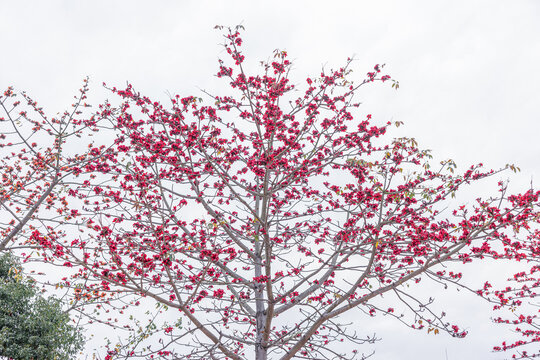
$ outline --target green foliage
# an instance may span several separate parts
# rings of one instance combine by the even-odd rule
[[[54,298],[44,298],[38,294],[31,280],[23,276],[21,266],[12,255],[6,253],[0,257],[0,356],[16,360],[63,360],[71,359],[83,346],[83,337],[79,330],[69,324],[70,319],[68,314],[62,311],[61,302]]]

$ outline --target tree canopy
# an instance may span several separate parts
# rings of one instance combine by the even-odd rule
[[[41,297],[31,280],[23,275],[21,266],[11,254],[5,252],[0,258],[0,355],[14,360],[61,359],[72,359],[77,352],[82,349],[84,342],[80,330],[70,324],[70,316],[62,310],[61,303],[58,299]]]

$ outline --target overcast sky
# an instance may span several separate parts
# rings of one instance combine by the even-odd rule
[[[244,36],[247,62],[253,65],[268,58],[276,47],[287,51],[296,64],[292,82],[301,83],[307,75],[320,73],[321,66],[340,67],[348,56],[355,56],[355,76],[359,79],[377,63],[386,63],[385,71],[401,83],[397,92],[387,86],[374,86],[361,91],[362,112],[373,114],[375,121],[402,120],[406,125],[390,135],[415,137],[423,148],[432,149],[438,159],[452,158],[464,166],[481,162],[494,169],[513,162],[523,170],[511,179],[515,190],[523,190],[532,180],[537,188],[540,174],[539,110],[540,94],[540,1],[337,1],[253,1],[16,1],[0,0],[0,87],[14,86],[29,93],[51,114],[67,109],[85,76],[90,76],[95,101],[102,101],[108,95],[101,87],[102,82],[121,87],[128,81],[147,96],[165,99],[167,92],[202,96],[200,88],[211,90],[223,85],[215,80],[217,58],[225,56],[219,46],[221,34],[212,28],[217,24],[228,25],[243,24],[246,29]],[[504,329],[489,325],[489,308],[470,295],[448,305],[448,314],[461,321],[470,332],[469,337],[458,341],[442,335],[429,337],[415,333],[393,322],[363,323],[357,327],[367,333],[375,331],[383,340],[375,346],[375,359],[500,359],[505,357],[488,352],[506,334]],[[485,187],[494,190],[493,181]]]

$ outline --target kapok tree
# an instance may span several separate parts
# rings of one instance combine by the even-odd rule
[[[487,259],[523,260],[522,250],[538,243],[538,234],[520,239],[518,229],[534,227],[538,221],[538,191],[509,196],[502,182],[495,196],[464,205],[455,205],[450,198],[464,186],[499,173],[476,165],[458,175],[451,160],[430,168],[430,152],[419,150],[414,139],[383,140],[389,124],[374,125],[370,115],[362,115],[354,97],[360,88],[379,82],[392,82],[379,65],[358,83],[350,79],[350,59],[343,67],[306,80],[305,90],[289,81],[290,62],[285,51],[276,51],[272,60],[262,64],[261,74],[246,73],[239,28],[226,31],[224,46],[233,64],[220,60],[217,76],[228,81],[231,91],[223,95],[208,93],[209,103],[192,96],[173,96],[168,107],[137,93],[132,86],[110,89],[124,100],[118,108],[104,103],[96,116],[111,122],[99,139],[112,139],[111,149],[90,146],[96,161],[70,168],[76,176],[68,192],[82,207],[70,210],[72,218],[64,222],[53,238],[37,228],[28,240],[51,248],[50,257],[62,264],[75,267],[78,273],[65,284],[76,287],[77,298],[99,299],[99,308],[118,306],[121,311],[130,311],[129,305],[150,300],[167,307],[174,320],[183,319],[181,324],[153,325],[151,333],[158,337],[153,343],[140,338],[109,349],[106,358],[146,356],[201,359],[329,359],[363,357],[361,349],[343,346],[342,341],[358,345],[376,340],[344,318],[347,313],[392,316],[412,328],[459,337],[467,335],[428,300],[416,295],[407,284],[430,281],[457,284],[463,276],[451,266]],[[381,295],[393,306],[381,306]]]
[[[493,318],[494,322],[508,326],[518,336],[507,340],[494,347],[494,351],[514,351],[513,359],[528,359],[540,357],[540,351],[537,346],[540,341],[539,303],[537,299],[540,286],[540,279],[538,275],[540,268],[538,264],[540,252],[540,245],[538,241],[540,234],[538,227],[521,227],[521,232],[531,240],[527,245],[515,241],[512,245],[516,254],[526,261],[527,267],[511,276],[508,280],[509,286],[502,288],[493,287],[487,282],[483,289],[478,291],[480,295],[488,299],[495,304],[493,308],[496,312],[510,310]]]
[[[65,182],[72,174],[73,166],[80,167],[94,158],[90,148],[80,152],[80,147],[98,128],[99,124],[96,118],[80,119],[82,110],[90,106],[86,103],[89,79],[85,79],[83,85],[70,108],[56,117],[49,117],[38,103],[25,93],[18,93],[10,86],[0,97],[0,252],[25,248],[36,249],[36,244],[28,243],[29,233],[38,228],[52,236],[59,223],[71,216],[65,193],[67,189]]]
[[[59,225],[68,220],[76,213],[74,205],[68,204],[66,183],[77,168],[95,159],[95,152],[82,146],[99,129],[99,121],[93,117],[80,119],[84,109],[90,107],[87,103],[88,81],[86,78],[82,87],[68,110],[53,117],[48,116],[42,107],[26,93],[19,93],[9,86],[0,97],[0,254],[4,264],[12,266],[14,271],[20,271],[16,258],[22,256],[24,261],[47,260],[47,254],[41,251],[44,245],[48,250],[61,251],[62,247],[55,247],[55,236]],[[12,358],[66,358],[74,355],[82,345],[78,327],[75,331],[67,324],[70,318],[64,303],[53,299],[37,296],[37,281],[31,286],[25,282],[11,283],[5,286],[3,299],[4,311],[2,317],[3,328],[1,349],[2,355]],[[32,232],[38,230],[49,235],[38,244],[30,240]],[[57,276],[48,276],[44,282],[53,283],[61,279]],[[18,316],[7,316],[12,312]],[[42,280],[37,276],[36,281]]]

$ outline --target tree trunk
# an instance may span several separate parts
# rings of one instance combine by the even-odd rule
[[[264,341],[264,335],[266,319],[265,302],[264,295],[263,284],[259,283],[255,285],[256,307],[256,329],[255,360],[267,360],[267,350]],[[255,272],[257,276],[262,276],[262,266],[261,262],[259,258],[255,266]]]
[[[263,347],[262,344],[257,343],[256,346],[255,355],[256,355],[255,359],[258,360],[267,360],[267,352],[266,348]]]

